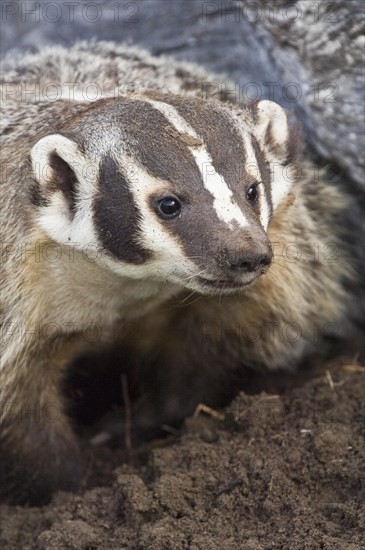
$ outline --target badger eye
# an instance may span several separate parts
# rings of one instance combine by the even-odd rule
[[[251,185],[250,186],[246,192],[246,197],[248,201],[252,202],[252,203],[256,201],[258,197],[258,185],[259,184],[255,183]]]
[[[181,204],[176,198],[172,197],[167,197],[160,200],[158,204],[158,211],[161,216],[166,219],[175,217],[180,214],[181,208]]]

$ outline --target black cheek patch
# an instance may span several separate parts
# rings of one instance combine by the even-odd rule
[[[134,264],[142,264],[151,258],[151,252],[143,247],[138,241],[140,215],[127,182],[114,159],[106,157],[101,161],[99,180],[99,195],[95,198],[94,211],[94,221],[102,246],[119,260]]]

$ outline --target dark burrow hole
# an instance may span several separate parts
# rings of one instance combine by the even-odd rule
[[[198,404],[203,403],[218,410],[228,405],[241,390],[250,395],[259,394],[264,391],[269,394],[283,394],[289,389],[302,384],[307,379],[318,374],[318,363],[311,365],[307,364],[296,373],[280,372],[273,373],[252,371],[244,368],[228,373],[224,380],[220,379],[214,388],[200,380],[197,384],[193,373],[178,382],[174,381],[173,395],[178,394],[178,400],[171,399],[171,380],[153,360],[148,366],[138,363],[126,347],[101,352],[86,354],[77,358],[69,367],[63,389],[68,405],[68,413],[71,418],[74,428],[82,437],[89,439],[100,433],[108,434],[104,443],[114,448],[123,447],[125,440],[125,428],[128,417],[133,446],[158,438],[164,437],[181,428],[185,417],[192,414]],[[123,383],[127,388],[129,402],[126,410],[123,392]]]

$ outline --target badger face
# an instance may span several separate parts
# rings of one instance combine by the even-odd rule
[[[266,232],[273,212],[291,187],[293,179],[287,168],[290,151],[289,128],[285,112],[274,103],[265,100],[246,110],[179,96],[153,93],[131,98],[100,100],[59,134],[46,136],[37,142],[32,149],[33,176],[39,200],[37,221],[51,238],[62,244],[79,248],[93,247],[99,250],[95,260],[124,277],[162,281],[206,294],[237,292],[249,285],[269,268],[272,258],[271,246]]]

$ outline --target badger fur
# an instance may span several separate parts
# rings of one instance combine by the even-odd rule
[[[116,329],[121,338],[120,324],[142,318],[144,339],[133,352],[147,363],[154,357],[173,372],[209,368],[214,374],[220,367],[246,365],[273,368],[293,366],[320,344],[309,337],[314,325],[322,335],[329,323],[337,323],[343,333],[350,329],[350,313],[356,314],[356,304],[346,288],[357,284],[356,258],[350,246],[344,214],[352,208],[351,198],[321,177],[308,162],[297,162],[298,137],[283,109],[269,100],[246,106],[203,100],[204,85],[216,79],[196,67],[150,57],[146,52],[108,43],[75,45],[69,50],[58,47],[6,61],[2,82],[2,242],[3,246],[1,320],[3,350],[0,389],[1,416],[0,439],[5,495],[17,501],[40,501],[49,497],[51,489],[77,484],[82,478],[83,465],[79,447],[67,417],[60,389],[67,364],[85,349],[115,344]],[[241,328],[252,324],[264,328],[267,323],[282,326],[298,323],[302,332],[295,344],[270,337],[270,331],[253,344],[240,337]],[[159,307],[173,297],[185,305],[192,292],[200,299],[184,308]],[[293,244],[300,249],[301,259],[291,265],[284,256]],[[333,246],[336,262],[328,261],[328,245]],[[221,341],[220,327],[227,327],[229,336]],[[90,324],[95,332],[88,338]]]
[[[110,44],[93,45],[81,44],[70,49],[54,48],[5,62],[2,86],[2,253],[1,327],[3,352],[1,366],[1,421],[0,434],[5,493],[27,500],[47,489],[80,481],[82,469],[78,446],[66,415],[60,389],[67,363],[84,349],[113,341],[114,326],[143,316],[183,289],[209,294],[232,293],[250,284],[268,269],[273,254],[265,231],[273,210],[283,200],[292,181],[291,172],[286,180],[277,170],[275,191],[271,191],[263,153],[264,148],[278,164],[287,160],[288,123],[284,111],[274,103],[263,102],[251,109],[207,102],[197,97],[207,76],[198,69],[151,58],[147,53]],[[100,97],[86,95],[91,86],[102,92]],[[15,494],[19,484],[24,496]]]

